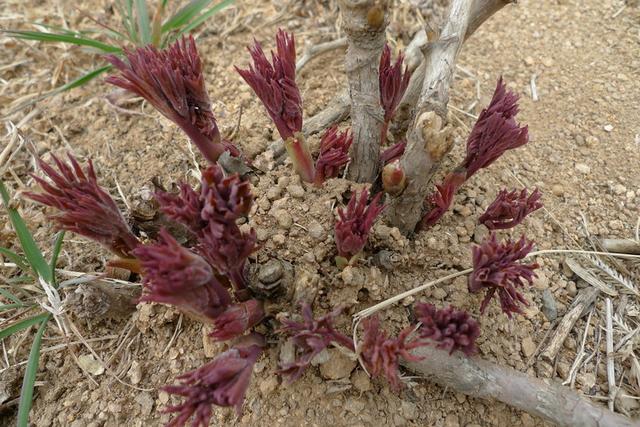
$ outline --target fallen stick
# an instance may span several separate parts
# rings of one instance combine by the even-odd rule
[[[570,309],[559,324],[548,346],[541,354],[542,359],[551,364],[557,355],[567,337],[573,328],[578,319],[587,313],[588,309],[600,293],[599,289],[590,286],[581,290],[575,299]]]
[[[425,359],[418,362],[401,362],[407,369],[436,383],[475,398],[494,399],[544,419],[558,426],[605,427],[627,427],[638,426],[637,422],[621,415],[614,413],[583,398],[577,393],[556,383],[548,384],[541,380],[530,377],[511,368],[501,366],[477,357],[470,358],[457,354],[450,355],[445,351],[429,347],[420,347],[412,353]]]
[[[603,247],[606,251],[618,253],[626,253],[631,254],[640,255],[640,243],[634,240],[630,239],[603,239],[601,243]]]
[[[616,392],[615,363],[614,356],[613,327],[612,311],[613,313],[612,303],[610,298],[606,298],[606,357],[607,377],[609,390],[608,391],[608,396],[609,400],[608,403],[610,411],[614,409],[614,403]]]

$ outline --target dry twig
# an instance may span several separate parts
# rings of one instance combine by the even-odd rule
[[[331,50],[343,48],[347,46],[347,37],[343,37],[338,39],[323,43],[308,46],[305,50],[302,56],[297,60],[296,65],[296,72],[300,72],[301,69],[310,61],[316,57]]]
[[[600,242],[604,249],[610,252],[621,253],[626,253],[640,255],[640,242],[630,239],[604,239]]]
[[[587,313],[587,312],[600,293],[599,289],[593,287],[589,287],[581,290],[578,294],[569,310],[559,324],[547,348],[542,352],[541,357],[547,362],[552,363],[562,346],[565,340],[573,328],[578,319]]]
[[[443,386],[476,398],[494,399],[549,421],[558,426],[605,427],[625,427],[638,426],[633,420],[609,411],[584,399],[572,390],[554,383],[548,384],[538,379],[532,378],[511,368],[503,367],[476,357],[470,358],[458,354],[450,355],[445,351],[426,346],[412,352],[425,359],[418,362],[403,362],[405,367]]]
[[[614,353],[613,330],[612,312],[613,312],[611,299],[606,297],[606,355],[607,377],[609,389],[608,392],[609,402],[608,400],[609,409],[613,411],[616,391],[615,366]]]

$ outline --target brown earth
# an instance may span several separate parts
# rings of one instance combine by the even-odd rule
[[[535,240],[539,248],[591,248],[585,238],[582,215],[587,219],[590,236],[632,238],[639,212],[640,184],[637,173],[640,162],[640,10],[632,4],[609,0],[523,0],[492,18],[466,43],[460,58],[451,104],[462,126],[471,127],[472,118],[488,100],[500,74],[521,97],[520,121],[530,125],[531,144],[506,155],[488,170],[478,174],[456,197],[454,209],[435,227],[410,241],[380,221],[370,239],[368,255],[384,250],[393,252],[397,264],[390,269],[375,265],[371,258],[341,273],[333,264],[332,208],[351,186],[347,181],[333,180],[322,189],[302,186],[288,164],[275,167],[255,179],[256,204],[249,223],[256,228],[262,246],[250,262],[261,265],[273,257],[293,264],[298,284],[306,280],[318,289],[317,311],[344,304],[349,315],[425,282],[471,266],[470,247],[483,236],[475,221],[500,188],[538,187],[544,194],[545,207],[512,232]],[[142,305],[135,314],[118,320],[91,322],[73,320],[95,351],[109,366],[100,376],[82,372],[74,358],[90,354],[86,347],[48,351],[41,357],[32,420],[38,426],[158,425],[170,419],[159,410],[173,399],[157,389],[187,370],[200,366],[219,350],[207,340],[204,327],[163,306]],[[397,395],[382,381],[368,379],[358,368],[351,373],[330,372],[337,355],[324,367],[310,369],[299,382],[287,386],[276,373],[279,345],[276,340],[260,360],[240,418],[228,409],[216,409],[212,425],[362,425],[415,425],[454,426],[543,425],[543,421],[499,403],[469,398],[415,378]],[[187,179],[194,183],[194,164],[185,139],[173,125],[146,106],[134,101],[116,109],[104,100],[112,89],[99,79],[89,85],[37,104],[40,111],[21,128],[40,153],[72,151],[82,158],[94,158],[101,181],[121,203],[137,204],[148,196],[152,177],[160,176],[165,183]],[[265,150],[276,136],[259,103],[232,67],[247,64],[246,47],[254,37],[270,46],[277,26],[295,32],[300,45],[337,38],[335,2],[240,1],[209,22],[198,37],[209,89],[222,130],[231,133],[243,114],[234,140],[251,157]],[[553,324],[542,312],[542,294],[547,289],[556,301],[560,319],[580,288],[586,286],[564,268],[562,256],[537,258],[541,267],[538,281],[524,293],[531,303],[525,314],[508,321],[494,302],[481,319],[480,356],[536,376],[565,380],[581,342],[586,319],[579,320],[563,347],[553,368],[538,360],[536,348],[545,338]],[[98,58],[81,50],[14,40],[0,35],[0,106],[5,114],[22,96],[51,88],[98,64]],[[345,84],[342,51],[317,58],[301,72],[299,80],[308,117],[320,111]],[[92,26],[73,8],[61,2],[56,7],[40,1],[5,0],[0,25],[12,29],[34,19],[61,26],[63,16],[72,28]],[[608,391],[600,326],[604,325],[603,298],[597,302],[587,337],[586,352],[601,351],[577,373],[576,389],[601,403]],[[79,272],[103,271],[109,255],[94,244],[69,234],[58,267]],[[618,374],[624,374],[616,410],[638,416],[640,387],[630,361],[639,355],[636,336],[617,359]],[[468,294],[464,277],[417,296],[438,305],[453,304],[479,317],[480,296]],[[18,396],[22,368],[14,367],[27,358],[31,338],[6,340],[1,374],[12,400]],[[418,26],[414,4],[423,4],[430,14],[430,1],[403,0],[398,4],[388,34],[402,49]],[[622,325],[616,329],[616,341],[639,326],[639,299],[614,283],[620,294],[613,301]],[[24,201],[20,207],[40,243],[49,248],[54,229],[40,208]],[[30,157],[24,150],[11,161],[10,170],[3,178],[14,191],[32,186]],[[409,300],[382,313],[385,324],[395,331],[407,323]],[[81,6],[99,19],[115,23],[108,1],[91,0]],[[0,245],[16,248],[15,238],[4,213],[0,214]],[[42,345],[46,349],[66,341],[51,327]],[[1,424],[13,424],[17,405],[4,404]],[[637,281],[639,265],[627,262],[625,274]],[[530,81],[535,74],[539,101],[532,101]],[[462,157],[462,146],[452,152],[450,166]],[[347,331],[351,318],[345,314],[340,328]],[[17,123],[28,110],[9,117]],[[10,277],[13,271],[2,269],[2,277]]]

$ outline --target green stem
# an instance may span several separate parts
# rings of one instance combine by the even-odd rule
[[[389,125],[390,122],[388,120],[384,120],[383,124],[381,128],[380,142],[380,146],[383,147],[385,146],[387,140],[387,136]]]
[[[301,133],[297,133],[294,137],[288,138],[285,142],[285,147],[296,171],[301,177],[303,181],[311,183],[314,182],[315,172],[315,166],[304,137]]]

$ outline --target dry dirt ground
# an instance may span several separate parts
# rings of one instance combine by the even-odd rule
[[[539,187],[546,205],[512,233],[524,233],[542,248],[591,248],[585,237],[584,216],[590,236],[633,238],[640,204],[640,81],[640,8],[617,0],[523,0],[492,18],[464,45],[451,102],[462,126],[472,126],[472,117],[486,104],[500,74],[521,97],[521,121],[529,125],[532,141],[528,146],[508,154],[488,170],[478,174],[456,197],[455,208],[433,229],[409,241],[381,222],[376,226],[368,248],[370,255],[384,249],[393,253],[394,266],[389,269],[368,260],[341,273],[333,264],[332,207],[351,184],[337,179],[320,190],[301,186],[288,165],[275,166],[255,180],[256,207],[249,223],[256,228],[262,247],[250,262],[260,265],[273,258],[291,262],[298,283],[305,282],[319,290],[316,306],[320,312],[338,304],[348,307],[340,328],[348,330],[350,314],[417,285],[470,266],[472,245],[483,234],[474,221],[501,188]],[[204,327],[165,307],[145,305],[124,318],[90,322],[70,316],[107,368],[83,374],[74,357],[90,355],[83,345],[55,349],[66,341],[52,327],[45,337],[39,371],[32,421],[37,426],[159,425],[169,419],[159,411],[172,399],[156,389],[212,357],[219,349],[207,341]],[[463,426],[544,425],[543,421],[499,403],[469,398],[415,378],[397,395],[382,381],[368,379],[360,370],[336,372],[329,365],[309,370],[298,382],[286,386],[275,373],[279,349],[275,340],[258,365],[240,417],[228,409],[216,410],[212,425],[274,426],[355,426],[404,425]],[[148,106],[135,101],[115,110],[104,98],[112,89],[101,80],[37,104],[38,111],[20,128],[41,154],[72,151],[83,159],[94,158],[101,181],[122,204],[135,205],[148,198],[151,178],[158,176],[166,183],[193,178],[194,163],[182,134]],[[232,68],[247,63],[245,47],[255,37],[270,46],[277,26],[295,32],[301,48],[306,43],[335,39],[337,15],[333,1],[239,1],[207,24],[198,37],[209,90],[215,102],[215,112],[225,132],[233,131],[242,110],[242,118],[234,139],[250,157],[265,150],[276,135],[257,100]],[[508,321],[493,302],[484,317],[478,313],[481,296],[468,294],[464,277],[417,296],[440,306],[450,303],[470,311],[481,320],[480,356],[535,376],[564,381],[581,346],[586,318],[579,319],[552,366],[538,358],[554,324],[543,312],[543,293],[556,302],[559,320],[584,284],[565,267],[561,256],[540,257],[540,278],[525,294],[531,303],[525,314]],[[0,34],[0,114],[5,114],[24,96],[48,89],[99,63],[99,59],[81,50],[17,41]],[[615,342],[632,332],[615,360],[620,389],[615,410],[638,416],[640,405],[638,338],[633,332],[640,325],[638,297],[608,278],[619,295],[612,299],[616,315]],[[299,76],[308,117],[321,110],[345,84],[342,50],[315,59]],[[608,392],[604,352],[604,301],[599,297],[587,332],[585,352],[595,355],[578,372],[574,388],[604,405]],[[67,2],[4,0],[0,16],[0,28],[16,28],[38,19],[53,25],[92,26]],[[24,362],[33,332],[4,341],[0,381],[8,397],[1,407],[0,425],[13,424]],[[77,272],[102,272],[109,255],[92,243],[68,234],[58,267]],[[433,8],[430,1],[398,0],[388,36],[402,49],[417,28],[416,9],[421,6],[428,18]],[[14,157],[4,178],[13,192],[31,186],[32,157],[24,149]],[[23,200],[20,206],[39,242],[49,249],[53,228],[41,208]],[[409,300],[382,313],[385,324],[395,331],[407,323]],[[81,6],[97,19],[115,23],[109,0],[90,0]],[[4,212],[0,214],[0,246],[18,247]],[[614,267],[635,283],[638,279],[639,265],[627,261]],[[450,165],[462,157],[462,146],[452,152]],[[532,100],[531,81],[535,75],[538,100]],[[15,271],[0,267],[1,278],[9,278]],[[9,117],[18,123],[30,109]]]

